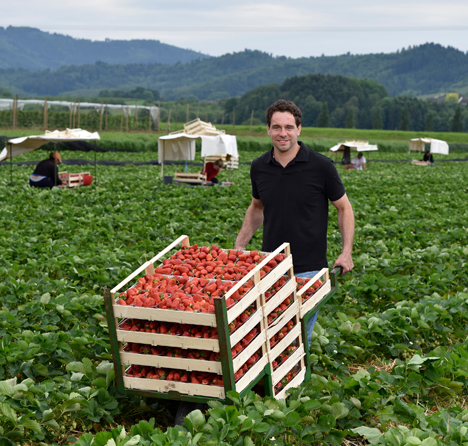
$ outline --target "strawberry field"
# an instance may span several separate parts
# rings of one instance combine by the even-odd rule
[[[0,246],[0,444],[159,445],[278,445],[324,443],[336,446],[356,442],[397,446],[409,445],[468,444],[468,162],[437,162],[433,167],[414,166],[404,161],[406,153],[382,153],[372,155],[366,172],[340,171],[356,216],[356,233],[354,249],[355,270],[339,280],[338,294],[320,312],[310,349],[313,366],[311,380],[293,391],[286,401],[249,393],[241,399],[235,392],[228,395],[234,405],[212,401],[204,411],[192,411],[183,426],[173,427],[177,402],[155,398],[124,396],[117,391],[102,294],[103,286],[113,287],[184,233],[200,246],[216,246],[228,252],[232,247],[251,199],[248,164],[231,173],[234,186],[194,188],[162,184],[159,167],[150,165],[98,166],[98,185],[71,189],[35,190],[27,185],[32,166],[12,166],[13,186],[9,164],[0,166],[1,235]],[[328,238],[330,263],[339,254],[341,243],[336,214],[332,206]],[[155,159],[155,152],[98,154],[98,158],[126,161]],[[90,158],[90,154],[64,151],[61,159]],[[38,150],[14,161],[39,160],[46,154]],[[247,249],[261,249],[261,234],[256,234]],[[249,161],[262,152],[241,152],[241,162]],[[173,327],[161,324],[148,329],[168,331]],[[451,153],[450,158],[464,158],[467,153]],[[165,174],[175,171],[176,166],[166,166]],[[228,172],[221,172],[220,180],[228,180]],[[395,162],[371,162],[384,158]],[[73,167],[65,166],[61,169],[73,172]]]

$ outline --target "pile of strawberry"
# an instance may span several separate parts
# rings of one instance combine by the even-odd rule
[[[288,323],[279,330],[270,340],[270,348],[272,348],[287,335],[287,333],[291,331],[294,327],[295,323],[293,319],[291,319]]]
[[[136,365],[132,365],[126,370],[126,375],[135,378],[146,378],[170,381],[175,381],[184,383],[201,384],[205,385],[224,386],[222,377],[213,373],[196,371],[191,372],[187,371],[174,369],[172,370],[147,366]]]
[[[306,290],[302,297],[302,301],[304,302],[310,298],[323,284],[323,280],[319,279],[310,287]],[[297,278],[296,276],[297,286],[296,291],[298,291],[306,285],[312,279],[308,278]]]
[[[214,299],[223,297],[236,283],[218,279],[212,280],[183,277],[166,277],[156,272],[154,275],[146,275],[138,280],[138,284],[124,292],[120,293],[118,303],[120,305],[129,305],[134,306],[196,312],[214,313]],[[231,297],[226,300],[227,307],[230,308],[248,292],[253,285],[253,281],[247,281]]]
[[[229,330],[231,335],[234,332],[245,323],[247,322],[250,317],[255,311],[255,305],[253,304],[245,310],[233,321],[229,324]]]
[[[139,354],[172,357],[179,358],[196,359],[212,361],[220,361],[220,353],[205,350],[191,349],[184,349],[176,347],[157,346],[135,343],[128,343],[123,346],[124,351]]]
[[[284,350],[272,363],[273,368],[274,370],[282,364],[287,361],[288,358],[297,350],[297,346],[293,343]]]
[[[295,367],[284,376],[275,386],[274,391],[275,389],[275,394],[278,394],[288,383],[292,381],[292,380],[298,373],[300,369],[296,367]]]
[[[217,327],[206,326],[191,324],[187,324],[171,323],[163,321],[150,321],[138,319],[124,319],[119,326],[120,330],[155,333],[190,337],[210,339],[218,339]]]
[[[250,357],[237,372],[234,373],[234,377],[235,381],[238,381],[261,357],[261,350],[259,350]]]
[[[265,300],[266,302],[272,298],[289,280],[289,277],[285,276],[282,276],[279,280],[272,285],[265,293]]]

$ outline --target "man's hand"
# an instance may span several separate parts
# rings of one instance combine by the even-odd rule
[[[235,244],[235,249],[242,250],[246,247],[254,233],[258,230],[263,223],[263,206],[260,199],[252,198],[252,202],[248,209],[247,209],[242,227],[237,237]]]
[[[354,268],[354,264],[351,255],[344,254],[342,253],[337,259],[334,264],[334,267],[339,266],[343,267],[343,271],[341,275],[343,275],[350,271]]]

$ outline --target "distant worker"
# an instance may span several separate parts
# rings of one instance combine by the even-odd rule
[[[223,169],[224,164],[223,160],[220,158],[214,162],[210,162],[206,163],[205,167],[206,181],[210,181],[214,184],[219,184],[219,180],[216,178],[222,167]]]
[[[57,152],[52,152],[49,154],[49,158],[38,163],[33,173],[30,177],[29,183],[31,187],[46,188],[50,188],[61,185],[62,181],[58,175],[58,164],[62,163],[60,154]]]
[[[345,170],[365,170],[366,168],[366,159],[361,152],[359,154],[352,159],[350,164],[345,166]]]
[[[434,162],[433,158],[432,153],[429,152],[431,151],[427,151],[424,153],[423,160],[423,161],[429,163],[429,164],[433,164]]]

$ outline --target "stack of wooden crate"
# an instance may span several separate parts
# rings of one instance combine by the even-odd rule
[[[119,300],[133,294],[128,286],[144,274],[150,282],[173,279],[183,281],[179,271],[169,260],[161,261],[168,254],[170,259],[182,258],[191,248],[188,236],[182,236],[153,258],[144,264],[112,290],[104,293],[106,308],[117,382],[120,389],[164,398],[194,401],[203,401],[216,398],[225,402],[227,390],[235,390],[242,395],[261,382],[265,394],[279,398],[285,397],[287,388],[298,385],[310,376],[308,356],[303,339],[305,328],[300,315],[306,313],[306,309],[314,307],[320,299],[304,298],[314,283],[310,282],[297,293],[297,283],[294,274],[289,244],[285,243],[272,253],[260,253],[244,275],[238,272],[234,280],[226,274],[221,276],[193,267],[190,274],[204,274],[207,286],[214,282],[228,284],[228,291],[221,297],[212,299],[214,305],[207,311],[182,311],[175,309],[162,308],[162,303],[153,309]],[[327,270],[322,270],[326,280],[315,294],[325,296],[331,289]],[[196,326],[195,332],[216,333],[216,336],[192,337],[182,331]],[[190,275],[185,272],[184,283],[190,283]],[[157,331],[164,325],[164,333]],[[205,384],[199,380],[206,376]],[[181,249],[174,253],[180,243]],[[230,267],[225,271],[235,271]],[[171,327],[168,335],[167,326]]]

